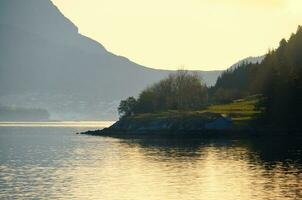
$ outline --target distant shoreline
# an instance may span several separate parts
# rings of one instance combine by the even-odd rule
[[[272,139],[276,137],[283,138],[298,138],[296,137],[302,138],[300,131],[294,130],[288,131],[290,130],[252,130],[254,131],[248,130],[207,130],[201,131],[195,130],[190,130],[186,131],[186,130],[170,132],[168,131],[161,131],[139,132],[133,132],[124,130],[114,131],[110,131],[105,129],[100,130],[88,131],[79,133],[81,134],[95,136],[108,137],[126,139],[158,139],[162,138],[171,139],[236,139],[264,138],[268,138]]]
[[[113,124],[116,121],[0,121],[0,127],[77,127],[96,128],[104,128],[109,126]]]

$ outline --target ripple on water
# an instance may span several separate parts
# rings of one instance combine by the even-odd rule
[[[289,144],[275,140],[273,145],[264,145],[263,141],[211,141],[185,140],[181,141],[169,140],[162,141],[154,140],[122,140],[109,138],[75,135],[76,128],[20,128],[2,128],[0,130],[0,199],[12,198],[21,199],[32,199],[36,198],[57,199],[114,199],[118,200],[155,199],[224,199],[228,200],[247,199],[266,199],[270,200],[302,198],[302,164],[299,158],[301,154],[301,141],[296,141]]]

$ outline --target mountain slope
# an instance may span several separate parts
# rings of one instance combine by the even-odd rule
[[[233,70],[229,70],[225,72],[219,77],[215,86],[211,90],[211,98],[213,101],[224,102],[234,100],[240,98],[245,98],[252,95],[258,97],[262,97],[260,102],[256,106],[262,110],[261,123],[261,127],[267,127],[275,129],[277,128],[283,130],[282,132],[300,133],[302,126],[301,121],[302,103],[302,26],[298,26],[297,30],[288,40],[282,39],[279,44],[278,48],[272,50],[267,53],[261,63],[251,64],[245,64]]]
[[[228,68],[228,70],[233,70],[243,64],[252,64],[261,63],[265,57],[266,56],[259,56],[255,57],[249,56],[251,57],[248,57],[239,61]]]
[[[50,0],[1,0],[0,5],[0,104],[8,105],[15,105],[23,107],[38,107],[46,109],[50,112],[51,118],[62,119],[79,119],[112,118],[116,117],[115,108],[119,100],[130,95],[136,95],[144,88],[168,75],[171,71],[163,70],[156,70],[139,65],[123,57],[115,55],[109,52],[99,43],[78,33],[78,29],[72,22],[62,15]],[[213,86],[221,71],[204,72],[200,71],[207,84]]]

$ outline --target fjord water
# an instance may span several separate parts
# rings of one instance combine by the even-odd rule
[[[10,127],[0,127],[0,199],[100,199],[104,200],[181,199],[205,199],[209,200],[223,199],[227,200],[246,199],[269,199],[273,200],[302,199],[302,142],[298,139],[288,141],[281,139],[238,141],[222,139],[210,140],[184,139],[117,139],[106,137],[75,135],[76,132],[88,129],[81,127]]]

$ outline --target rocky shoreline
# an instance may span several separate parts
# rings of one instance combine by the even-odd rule
[[[173,116],[175,115],[156,117],[134,116],[122,118],[111,126],[100,130],[93,130],[80,133],[81,134],[100,136],[105,136],[123,138],[158,137],[188,137],[192,138],[197,137],[202,137],[217,138],[221,137],[230,138],[259,137],[268,136],[290,136],[300,135],[300,131],[294,129],[292,130],[278,129],[271,127],[267,127],[235,126],[231,118],[215,113],[206,112],[195,115],[183,115]]]
[[[205,135],[210,134],[219,134],[223,132],[225,134],[228,132],[233,133],[235,130],[233,124],[232,119],[219,114],[206,112],[207,113],[202,113],[196,116],[170,116],[155,118],[147,118],[135,116],[122,118],[110,127],[101,130],[97,130],[84,132],[81,134],[108,136],[135,135],[157,135],[180,134],[192,134],[201,133]]]

